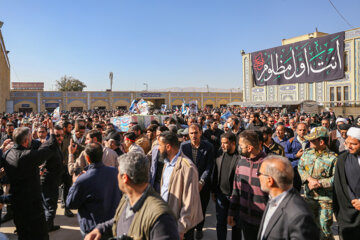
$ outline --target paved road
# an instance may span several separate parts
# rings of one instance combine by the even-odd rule
[[[80,240],[82,239],[78,222],[76,216],[72,218],[67,218],[69,217],[64,216],[64,210],[60,208],[60,204],[57,211],[57,215],[55,219],[55,224],[61,226],[61,229],[50,233],[50,240],[62,240],[64,239],[69,240]],[[205,226],[204,233],[204,240],[216,240],[216,227],[215,206],[212,200],[210,204],[209,203],[208,213],[206,216]],[[17,236],[14,232],[15,228],[12,220],[8,222],[3,224],[0,229],[0,232],[5,233],[9,240],[16,240]],[[73,211],[74,213],[77,211]]]
[[[82,239],[78,222],[76,216],[72,218],[67,218],[69,217],[64,216],[64,210],[60,208],[60,204],[57,211],[57,215],[55,219],[55,224],[61,226],[60,230],[50,233],[50,240],[80,240]],[[216,227],[215,204],[211,199],[207,211],[204,230],[204,236],[203,240],[217,240],[216,233]],[[17,236],[13,233],[15,229],[13,222],[10,221],[2,225],[0,232],[4,233],[8,236],[9,240],[16,240]],[[228,233],[227,240],[231,240],[231,233],[229,228]],[[340,238],[337,236],[335,236],[335,240],[337,240]],[[73,211],[74,213],[77,211]]]

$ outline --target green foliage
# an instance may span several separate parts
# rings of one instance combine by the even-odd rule
[[[64,75],[60,80],[56,80],[56,87],[58,91],[83,91],[83,89],[87,87],[83,82],[79,80],[72,77],[73,76],[68,76]]]

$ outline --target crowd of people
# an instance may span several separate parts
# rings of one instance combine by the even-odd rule
[[[81,235],[87,240],[112,239],[202,239],[206,213],[209,202],[214,200],[216,207],[216,232],[218,240],[226,239],[229,225],[231,230],[232,239],[334,239],[334,215],[337,222],[336,228],[341,239],[360,239],[360,117],[346,116],[336,116],[333,111],[325,111],[320,114],[310,114],[297,111],[290,113],[285,109],[224,108],[215,110],[207,109],[184,116],[178,112],[170,112],[163,122],[154,120],[146,127],[136,122],[129,123],[129,130],[123,133],[111,120],[130,113],[122,110],[107,111],[62,112],[58,120],[46,113],[1,113],[1,136],[0,145],[2,194],[0,208],[7,208],[1,222],[13,219],[19,240],[49,239],[49,232],[58,230],[55,220],[59,199],[65,216],[74,217],[72,210],[77,209]]]

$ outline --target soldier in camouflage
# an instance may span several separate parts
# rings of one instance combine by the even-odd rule
[[[304,151],[298,165],[298,169],[304,188],[305,199],[313,212],[320,229],[320,239],[325,240],[334,239],[333,235],[331,231],[331,226],[333,222],[333,209],[332,205],[333,193],[333,185],[336,161],[337,159],[337,155],[329,150],[327,146],[328,138],[328,131],[323,127],[315,127],[311,133],[305,136],[306,140],[310,141],[310,148]]]

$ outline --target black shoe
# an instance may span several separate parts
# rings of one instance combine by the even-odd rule
[[[61,208],[64,209],[65,207],[65,203],[62,202],[61,204]]]
[[[58,225],[53,225],[49,228],[49,232],[55,231],[60,229],[60,226]]]
[[[70,211],[72,210],[66,209],[65,208],[64,214],[65,216],[70,217],[74,217],[74,214]]]
[[[13,219],[13,214],[9,213],[5,214],[1,219],[1,223],[4,223],[8,221]]]
[[[203,237],[203,231],[201,230],[197,230],[196,233],[196,239],[202,239]]]

